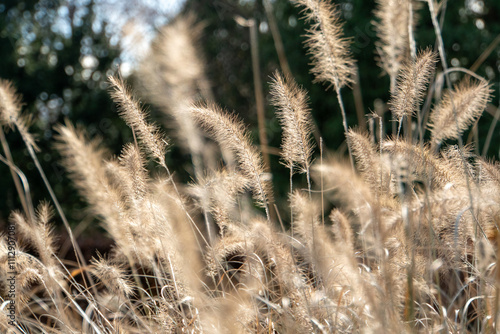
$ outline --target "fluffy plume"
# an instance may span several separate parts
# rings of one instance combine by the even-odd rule
[[[198,199],[200,205],[203,209],[211,212],[219,226],[222,235],[225,227],[231,222],[231,217],[236,203],[237,195],[243,192],[248,186],[248,179],[236,172],[229,172],[225,168],[200,178],[196,184],[191,185],[190,190],[191,195]]]
[[[292,228],[295,233],[299,234],[304,241],[309,247],[313,248],[314,235],[319,225],[319,210],[318,203],[312,201],[298,191],[295,191],[291,196],[290,200],[294,216],[294,219]]]
[[[144,150],[157,160],[160,165],[165,166],[165,155],[167,144],[166,138],[154,123],[147,123],[147,113],[140,105],[139,101],[134,98],[129,91],[122,80],[111,76],[108,78],[112,85],[112,91],[111,95],[114,101],[119,104],[120,111],[120,115],[131,129],[135,132],[140,140]]]
[[[357,166],[367,184],[374,190],[376,194],[381,195],[387,194],[389,192],[390,172],[389,168],[383,162],[380,158],[380,155],[377,151],[374,145],[370,140],[367,135],[359,133],[353,130],[349,130],[347,134],[347,139],[350,144],[352,151],[357,163]]]
[[[319,183],[322,174],[323,176],[324,188],[328,189],[324,194],[325,198],[332,202],[336,207],[342,208],[345,213],[353,214],[356,219],[356,224],[368,224],[373,214],[373,208],[376,203],[372,189],[348,166],[344,163],[340,163],[337,159],[331,159],[331,161],[325,161],[322,165],[315,164],[312,169],[312,176],[316,183]]]
[[[91,206],[94,212],[103,218],[106,222],[107,228],[112,230],[115,227],[120,228],[120,218],[125,212],[119,213],[124,207],[122,200],[122,194],[117,188],[112,185],[107,175],[106,167],[103,162],[108,153],[99,147],[99,141],[87,141],[85,133],[81,130],[75,129],[71,124],[64,126],[60,126],[55,129],[59,132],[56,146],[63,157],[63,164],[70,173],[73,181],[77,188]],[[121,232],[116,231],[117,235]]]
[[[205,65],[198,47],[201,37],[203,26],[204,25],[196,22],[196,16],[192,13],[175,18],[166,26],[162,27],[157,38],[153,43],[151,55],[141,65],[142,80],[153,100],[163,106],[169,108],[164,103],[169,99],[174,99],[184,96],[189,96],[194,94],[197,88],[201,90],[201,94],[208,99],[207,92],[202,89],[208,87],[208,81],[205,76]],[[160,84],[162,88],[167,88],[167,91],[161,91],[154,84]],[[166,99],[165,94],[170,95]]]
[[[172,127],[179,145],[191,153],[196,175],[202,176],[201,156],[205,150],[205,144],[189,111],[189,107],[193,102],[213,100],[208,79],[205,74],[205,68],[199,47],[203,25],[197,22],[194,14],[180,15],[161,29],[151,48],[150,54],[142,60],[137,76],[144,87],[144,93],[152,103],[159,107],[160,111],[169,117],[167,126]],[[172,117],[175,123],[170,122]]]
[[[373,12],[379,21],[374,23],[379,40],[376,44],[380,58],[379,65],[387,72],[390,77],[396,78],[403,62],[406,59],[409,47],[409,32],[408,34],[409,21],[408,0],[377,0],[377,9]]]
[[[393,169],[405,169],[403,170],[396,170],[396,174],[400,175],[404,174],[407,182],[418,181],[429,185],[433,189],[442,189],[449,186],[460,187],[464,187],[466,183],[463,173],[463,169],[460,164],[448,163],[445,159],[441,159],[427,146],[422,147],[414,145],[402,140],[386,140],[382,146],[382,151],[389,153],[393,164]],[[453,159],[454,163],[457,160]]]
[[[454,87],[454,89],[445,93],[440,103],[435,107],[430,116],[431,138],[434,143],[439,143],[447,139],[456,139],[473,123],[480,117],[490,99],[491,90],[489,84],[484,80],[472,82],[468,80],[464,80]]]
[[[324,284],[330,287],[326,293],[331,298],[339,298],[337,294],[345,287],[354,285],[360,288],[354,295],[362,296],[362,283],[357,275],[358,265],[354,258],[354,252],[344,252],[347,250],[353,251],[353,239],[348,239],[352,236],[352,232],[348,222],[342,214],[333,214],[334,221],[342,226],[336,226],[338,232],[336,238],[340,239],[345,237],[342,242],[336,243],[324,225],[321,225],[319,217],[319,206],[296,190],[291,197],[291,202],[295,217],[293,224],[294,235],[305,247],[300,247],[301,252],[312,265],[312,269],[317,280],[314,284],[320,285]],[[342,219],[342,222],[338,222],[337,219]]]
[[[355,72],[355,62],[351,55],[349,50],[350,40],[343,37],[342,24],[339,17],[340,13],[332,4],[327,1],[315,0],[294,0],[296,5],[304,7],[304,16],[306,21],[312,21],[312,26],[308,31],[306,44],[308,48],[312,61],[313,67],[311,71],[315,76],[315,82],[325,82],[332,86],[337,90],[354,82]]]
[[[21,110],[21,97],[17,93],[11,82],[2,79],[0,82],[0,119],[3,124],[13,127],[15,120],[19,117]]]
[[[279,119],[283,129],[282,144],[282,157],[287,167],[291,169],[296,165],[300,167],[300,172],[303,173],[307,172],[310,166],[313,147],[311,136],[312,128],[312,123],[310,111],[307,105],[308,96],[306,92],[298,86],[296,82],[291,78],[284,78],[276,71],[271,87],[272,102],[278,110],[276,114]]]
[[[347,217],[338,209],[333,209],[330,214],[329,217],[333,224],[332,229],[336,238],[335,240],[350,250],[345,253],[353,255],[355,254],[354,243],[354,238],[352,229],[349,221]]]
[[[20,212],[14,212],[11,216],[11,221],[15,223],[19,228],[19,230],[25,239],[30,241],[30,242],[35,248],[38,253],[43,264],[46,266],[56,267],[56,263],[54,257],[56,248],[52,228],[50,221],[53,217],[53,210],[47,202],[42,202],[37,208],[35,224],[30,224],[26,218]]]
[[[21,98],[17,93],[11,82],[1,79],[0,80],[0,124],[6,125],[12,128],[16,127],[26,144],[32,147],[36,150],[38,149],[35,142],[34,138],[30,132],[29,134],[28,127],[29,119],[21,114]]]
[[[133,293],[132,282],[126,277],[124,269],[120,265],[112,263],[112,261],[100,257],[97,259],[92,259],[92,273],[103,283],[106,288],[110,289],[113,294],[117,295],[122,295],[129,296]]]
[[[143,199],[147,191],[147,184],[148,178],[147,171],[145,167],[145,162],[140,152],[135,145],[129,143],[124,146],[122,153],[119,159],[120,163],[128,176],[121,179],[126,185],[127,191],[130,195],[130,199],[133,201]]]
[[[10,296],[11,300],[15,300],[17,307],[22,310],[22,307],[32,294],[31,288],[33,284],[43,282],[44,265],[30,254],[28,254],[21,249],[15,241],[2,235],[0,239],[0,279],[3,299],[8,294],[4,294],[7,281],[9,278],[9,273],[15,270],[16,274],[15,287],[15,296]],[[15,262],[12,261],[12,254],[8,252],[14,252],[15,256]]]
[[[480,170],[480,174],[482,179],[492,183],[493,184],[500,190],[500,163],[498,162],[489,162],[482,159],[478,161],[478,166]]]
[[[244,175],[251,181],[251,185],[256,202],[267,209],[269,186],[267,180],[264,179],[264,171],[261,156],[255,147],[251,144],[249,136],[246,131],[245,126],[233,115],[227,114],[215,105],[199,105],[191,107],[191,110],[196,120],[207,130],[212,134],[220,145],[234,153],[241,169]]]
[[[405,64],[399,72],[397,80],[397,88],[389,103],[393,114],[399,122],[404,116],[410,117],[416,113],[423,100],[425,92],[431,78],[434,74],[435,64],[437,61],[437,54],[430,49],[426,49],[419,53],[415,61],[410,61]]]

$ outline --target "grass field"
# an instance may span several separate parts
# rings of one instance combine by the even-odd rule
[[[341,93],[356,81],[356,62],[349,50],[351,41],[344,36],[338,8],[324,0],[295,0],[308,26],[306,44],[315,81],[326,86],[325,94],[335,94],[342,114],[348,156],[324,151],[322,140],[317,141],[307,93],[284,68],[275,72],[270,85],[271,102],[283,130],[279,161],[289,170],[288,212],[278,212],[269,167],[270,158],[263,125],[259,124],[260,146],[252,141],[245,123],[213,100],[198,44],[202,28],[193,15],[179,17],[163,28],[150,56],[137,71],[147,100],[173,117],[177,130],[169,138],[149,117],[137,94],[118,76],[109,78],[110,94],[135,138],[115,157],[105,148],[105,140],[90,139],[84,130],[68,123],[57,126],[56,147],[73,182],[113,241],[112,251],[87,261],[37,159],[37,147],[15,88],[9,81],[0,81],[1,162],[10,166],[22,207],[10,215],[10,221],[0,240],[0,332],[7,333],[401,333],[405,332],[490,333],[497,331],[500,275],[496,269],[500,216],[500,164],[477,155],[471,145],[464,145],[462,136],[481,116],[492,97],[491,84],[466,68],[448,67],[435,1],[429,0],[421,4],[431,15],[438,48],[416,46],[414,38],[415,2],[404,0],[378,0],[376,13],[379,63],[389,77],[391,98],[387,103],[396,131],[388,138],[380,113],[365,114],[370,121],[369,132],[348,125]],[[19,133],[51,196],[46,202],[32,203],[29,183],[12,158],[3,132],[9,128]],[[186,184],[177,180],[165,157],[174,143],[190,153],[193,180]],[[76,261],[61,259],[51,222],[55,214],[64,222]],[[452,85],[450,73],[460,73],[461,79]]]

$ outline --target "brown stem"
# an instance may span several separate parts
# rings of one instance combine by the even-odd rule
[[[292,75],[288,62],[279,30],[272,9],[272,5],[269,0],[264,0],[263,2],[270,29],[279,61],[282,72],[288,77],[292,77]]]
[[[250,37],[252,64],[256,105],[258,122],[259,136],[260,146],[261,144],[265,172],[271,174],[270,161],[268,146],[267,134],[265,126],[265,110],[263,92],[260,69],[259,62],[258,37],[256,20],[249,20]],[[276,213],[272,210],[268,210],[272,221],[276,221]],[[272,206],[274,199],[271,191],[268,195],[269,206]]]

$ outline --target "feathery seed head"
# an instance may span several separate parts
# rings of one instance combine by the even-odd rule
[[[38,253],[43,264],[48,267],[55,267],[56,265],[53,255],[55,254],[56,248],[53,233],[53,228],[50,222],[53,217],[53,211],[48,202],[42,201],[37,208],[35,220],[34,224],[30,223],[22,213],[14,211],[9,219],[16,224],[19,228],[20,233],[25,239],[30,241]]]
[[[349,50],[350,43],[350,39],[343,37],[342,23],[340,21],[340,13],[336,7],[327,1],[317,0],[295,0],[294,3],[298,6],[304,7],[303,11],[305,20],[313,22],[311,28],[308,30],[306,44],[309,53],[312,59],[312,67],[311,71],[315,76],[315,82],[325,82],[332,86],[337,90],[346,85],[354,83],[355,73],[355,62]]]
[[[409,61],[404,64],[398,75],[397,82],[397,88],[389,103],[393,114],[399,122],[405,116],[409,117],[415,114],[423,100],[426,89],[434,73],[435,67],[437,60],[437,54],[429,48],[419,52],[415,61]]]
[[[199,41],[203,26],[202,24],[196,22],[196,16],[192,13],[179,17],[172,22],[161,29],[159,38],[155,44],[158,63],[163,67],[162,72],[170,75],[161,77],[172,86],[172,89],[179,89],[175,86],[186,88],[204,76],[204,64],[200,57],[197,48],[197,42]]]
[[[341,242],[351,250],[354,255],[354,237],[353,233],[352,228],[348,219],[341,211],[337,209],[333,209],[330,214],[329,217],[333,224],[332,229],[335,235],[337,241]]]
[[[249,136],[242,122],[236,116],[225,113],[217,106],[212,104],[210,105],[192,105],[191,110],[195,119],[211,134],[223,149],[229,150],[233,152],[245,177],[251,180],[251,185],[254,197],[258,204],[264,207],[267,205],[269,191],[270,191],[268,182],[264,177],[264,171],[262,159],[260,154],[255,147],[251,144]]]
[[[447,139],[456,139],[473,123],[480,117],[490,99],[491,87],[485,80],[476,81],[464,80],[455,86],[453,90],[445,93],[440,103],[435,107],[430,116],[431,138],[433,142],[439,143]]]
[[[133,200],[141,200],[147,192],[147,187],[148,177],[144,159],[140,152],[134,144],[128,143],[123,149],[119,160],[127,175],[125,178],[127,185]]]
[[[28,146],[31,146],[33,149],[38,150],[34,137],[28,130],[30,121],[30,117],[23,116],[21,113],[21,96],[16,93],[16,91],[11,82],[6,80],[0,79],[0,124],[3,124],[12,128],[16,127],[19,132]]]
[[[113,263],[109,260],[102,258],[100,255],[98,259],[92,259],[91,263],[93,264],[92,272],[97,278],[103,282],[105,286],[109,289],[115,294],[120,295],[124,295],[127,297],[133,294],[132,282],[126,277],[123,267]]]
[[[230,216],[236,203],[237,195],[241,193],[249,187],[249,181],[245,176],[240,173],[227,171],[226,168],[209,174],[203,177],[200,177],[197,183],[191,185],[189,191],[198,201],[200,206],[207,211],[211,211],[220,227],[222,233],[226,224],[231,221]]]
[[[180,15],[161,28],[156,38],[153,42],[150,53],[141,63],[138,72],[138,77],[144,87],[144,92],[151,102],[158,106],[160,111],[173,118],[175,122],[172,126],[174,134],[178,139],[178,144],[195,156],[193,160],[198,164],[196,155],[200,155],[204,149],[204,143],[188,110],[193,101],[206,100],[212,100],[209,81],[206,77],[204,64],[199,47],[203,24],[197,22],[196,17],[192,12],[185,15]]]
[[[291,78],[284,78],[276,71],[271,87],[272,102],[278,110],[276,114],[280,122],[283,129],[282,150],[282,157],[287,167],[291,169],[296,165],[300,167],[300,172],[305,174],[311,163],[311,158],[313,147],[311,136],[313,126],[311,118],[310,110],[307,105],[308,98],[306,92],[298,86],[296,82]]]
[[[70,173],[73,181],[80,192],[91,205],[94,212],[105,219],[108,230],[112,233],[122,229],[121,221],[126,213],[124,209],[124,205],[121,203],[123,195],[110,181],[107,175],[107,171],[103,162],[107,152],[99,147],[98,141],[87,141],[84,131],[75,129],[70,123],[66,126],[59,125],[55,130],[59,132],[57,148],[63,157],[63,164]]]
[[[390,76],[395,78],[404,60],[406,59],[410,43],[408,30],[409,24],[409,17],[408,2],[412,0],[377,0],[377,9],[373,12],[379,21],[374,23],[375,28],[379,40],[376,44],[380,57],[379,66],[383,68]]]
[[[464,186],[465,182],[461,162],[458,167],[452,163],[447,163],[446,159],[441,159],[432,151],[428,145],[422,147],[415,145],[403,140],[386,140],[382,146],[382,151],[389,153],[392,161],[396,168],[401,165],[398,160],[405,165],[404,168],[409,169],[403,173],[412,178],[408,181],[418,180],[427,184],[433,189],[442,189],[450,184],[458,186]]]
[[[6,80],[0,79],[0,122],[13,128],[16,119],[20,116],[21,108],[21,97],[17,93],[11,82]]]
[[[164,135],[155,124],[147,122],[147,112],[141,107],[139,102],[134,98],[125,84],[121,79],[112,76],[107,77],[112,85],[112,91],[111,95],[114,101],[119,104],[120,115],[131,129],[136,133],[141,143],[142,148],[151,156],[156,159],[160,165],[165,166],[165,156],[167,144],[166,138]]]
[[[309,244],[313,241],[313,228],[319,225],[319,208],[318,203],[311,200],[306,196],[298,191],[294,191],[293,194],[290,194],[290,200],[293,213],[294,217],[293,225],[292,227],[294,231],[303,237],[305,241]]]
[[[390,171],[386,164],[381,161],[380,155],[377,151],[374,145],[370,140],[367,135],[360,133],[350,129],[346,135],[353,154],[357,163],[357,167],[369,187],[378,195],[384,195],[389,192],[390,180]]]

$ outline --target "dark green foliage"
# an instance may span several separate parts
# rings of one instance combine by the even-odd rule
[[[104,26],[99,27],[93,26],[94,19],[93,4],[68,6],[62,1],[42,0],[38,1],[8,1],[0,5],[0,53],[3,63],[0,69],[0,77],[12,81],[23,100],[25,112],[33,117],[33,123],[30,131],[36,135],[41,150],[39,158],[58,196],[69,214],[70,220],[80,221],[82,207],[59,162],[60,158],[52,147],[53,126],[57,123],[63,122],[65,117],[84,125],[92,135],[105,136],[113,147],[119,147],[123,136],[130,136],[114,112],[114,108],[107,92],[106,76],[116,71],[119,53],[118,49],[110,45]],[[14,160],[27,175],[35,202],[49,197],[26,151],[18,133],[8,133],[7,138],[14,156]],[[0,181],[0,188],[5,190],[2,194],[0,205],[0,220],[7,218],[11,210],[19,208],[12,180],[5,165],[0,165],[0,173],[4,176]]]

